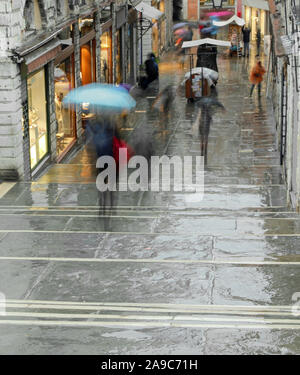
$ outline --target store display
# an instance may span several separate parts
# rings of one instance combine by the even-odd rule
[[[64,97],[73,89],[74,83],[72,61],[71,57],[70,57],[56,67],[54,72],[55,84],[55,108],[57,127],[56,140],[56,144],[57,154],[60,155],[75,139],[75,117],[73,109],[70,107],[66,107],[62,104]]]
[[[47,118],[46,100],[45,77],[44,69],[39,71],[28,77],[27,85],[28,89],[28,116],[29,126],[30,148],[30,154],[31,168],[34,168],[48,152],[48,141]]]

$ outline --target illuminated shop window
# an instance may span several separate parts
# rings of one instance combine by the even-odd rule
[[[28,77],[27,83],[28,91],[28,105],[29,125],[30,147],[30,152],[31,168],[34,168],[39,162],[48,152],[48,143],[47,120],[47,108],[45,82],[45,75],[44,68]]]
[[[74,88],[74,77],[73,60],[73,56],[71,56],[65,60],[55,67],[54,73],[55,81],[55,106],[56,110],[57,130],[56,136],[57,146],[57,154],[59,155],[66,150],[67,147],[74,141],[76,137],[75,124],[75,114],[73,108],[70,106],[64,106],[63,101],[64,97]]]

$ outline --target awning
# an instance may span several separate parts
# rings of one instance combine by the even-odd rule
[[[143,16],[151,20],[151,19],[155,19],[157,20],[161,17],[162,17],[164,13],[153,7],[148,5],[143,1],[136,6],[135,5],[135,9],[143,14]]]
[[[61,50],[61,40],[55,39],[45,45],[28,54],[24,58],[24,65],[23,63],[24,71],[23,69],[24,74],[28,74],[42,67],[52,60],[54,60]]]
[[[61,49],[61,40],[57,39],[51,40],[48,44],[41,47],[32,52],[25,56],[25,61],[27,65],[31,64],[34,61],[40,58],[41,57],[46,55],[54,50],[57,52],[58,48]]]
[[[206,38],[202,39],[189,41],[187,41],[182,44],[182,48],[187,48],[194,47],[205,44],[208,44],[216,46],[230,47],[231,45],[232,44],[228,41],[224,41],[210,38]]]
[[[213,25],[218,26],[216,27],[221,27],[225,26],[234,22],[239,26],[244,26],[245,24],[245,23],[244,19],[240,18],[235,15],[229,19],[225,21],[213,21]]]

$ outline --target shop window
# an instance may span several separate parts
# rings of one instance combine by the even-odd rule
[[[111,38],[110,32],[105,32],[101,37],[101,82],[109,83],[111,80],[111,41],[112,43]]]
[[[95,63],[95,55],[94,51],[93,44],[94,43],[90,42],[81,47],[81,79],[82,85],[90,84],[91,83],[95,81],[94,73],[95,73],[94,65]]]
[[[39,162],[48,152],[48,143],[47,120],[47,109],[45,79],[45,75],[44,68],[38,72],[28,77],[27,83],[28,95],[28,110],[29,126],[30,148],[30,154],[31,168],[34,168]]]
[[[74,88],[74,79],[73,60],[73,56],[71,56],[65,60],[61,63],[55,67],[54,75],[55,79],[55,103],[56,109],[57,131],[56,137],[57,139],[57,154],[59,155],[74,141],[76,137],[75,124],[75,114],[73,108],[70,106],[64,106],[62,102],[64,97],[68,94],[68,92]]]

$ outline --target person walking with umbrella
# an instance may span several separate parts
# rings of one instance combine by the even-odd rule
[[[256,84],[258,87],[258,93],[259,99],[261,96],[261,83],[263,80],[263,76],[266,72],[266,71],[261,62],[262,61],[258,61],[252,69],[251,72],[250,77],[250,81],[252,84],[250,93],[249,97],[251,97]]]

